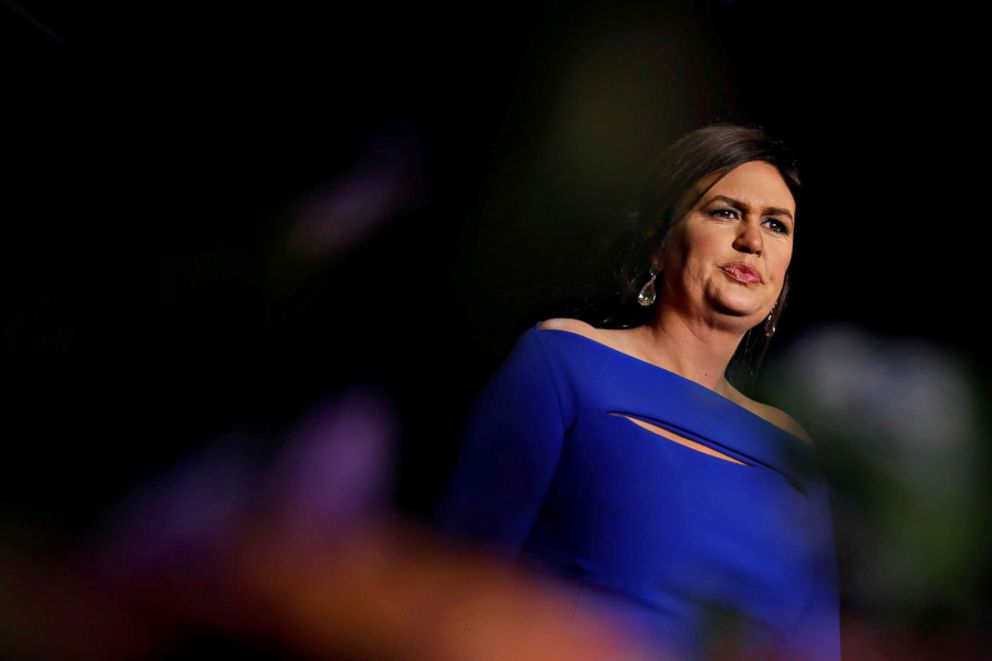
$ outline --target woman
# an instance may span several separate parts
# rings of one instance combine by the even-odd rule
[[[636,217],[638,238],[624,274],[648,271],[625,294],[611,320],[627,318],[627,328],[599,328],[578,319],[558,318],[539,322],[523,332],[468,414],[455,474],[437,514],[440,531],[459,539],[470,539],[542,571],[549,571],[576,586],[576,606],[621,620],[687,658],[709,658],[715,645],[731,645],[737,652],[795,659],[840,659],[840,643],[836,560],[827,485],[817,466],[813,441],[788,414],[746,398],[724,376],[756,326],[770,339],[786,296],[797,218],[798,174],[783,147],[758,127],[719,123],[688,133],[665,152],[646,181]]]

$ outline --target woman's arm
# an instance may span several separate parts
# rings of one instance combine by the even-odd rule
[[[566,428],[561,396],[549,358],[538,331],[532,329],[519,336],[507,357],[484,387],[465,418],[457,463],[446,493],[436,512],[436,519],[442,535],[473,542],[516,558],[538,515],[556,468]]]
[[[841,636],[839,598],[839,582],[836,545],[829,496],[829,483],[822,475],[809,482],[809,495],[811,506],[811,518],[812,544],[814,551],[812,562],[813,577],[812,592],[809,605],[794,629],[789,645],[801,659],[812,661],[841,661]]]

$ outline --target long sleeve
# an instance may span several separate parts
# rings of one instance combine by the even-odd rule
[[[463,424],[458,457],[452,479],[435,515],[441,535],[481,544],[516,559],[537,517],[555,472],[566,429],[561,396],[549,357],[537,330],[533,329],[519,336],[507,356],[487,383],[469,410]]]
[[[839,661],[841,657],[841,640],[839,602],[839,583],[836,547],[829,498],[829,482],[821,476],[811,483],[810,494],[812,519],[811,523],[812,541],[815,552],[812,559],[813,583],[809,606],[795,628],[790,643],[795,652],[794,658],[806,661]]]

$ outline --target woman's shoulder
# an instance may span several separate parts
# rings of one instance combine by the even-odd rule
[[[570,332],[580,335],[616,350],[632,355],[642,360],[635,348],[629,343],[628,338],[631,331],[627,329],[608,329],[596,328],[587,322],[574,318],[558,317],[544,320],[538,323],[539,330],[557,330]]]
[[[538,331],[551,330],[564,331],[582,336],[599,344],[641,360],[648,362],[646,358],[642,357],[635,346],[630,341],[630,329],[603,329],[597,328],[582,320],[573,318],[558,317],[544,320],[538,323]]]
[[[763,403],[746,396],[731,385],[733,392],[732,400],[771,423],[798,437],[811,445],[815,445],[811,437],[799,423],[790,415],[784,411],[771,405]]]
[[[769,406],[768,408],[772,411],[774,416],[779,420],[778,425],[786,429],[810,445],[815,447],[815,443],[810,435],[794,418],[782,410]]]
[[[740,403],[751,411],[764,418],[775,425],[798,437],[809,444],[815,446],[814,441],[805,429],[790,415],[784,411],[776,407],[739,395],[744,399]]]
[[[581,334],[594,339],[599,337],[598,329],[587,323],[579,319],[559,317],[544,320],[538,323],[539,330],[564,330]]]
[[[575,333],[604,344],[620,351],[633,355],[629,347],[626,347],[618,341],[613,341],[617,333],[623,333],[625,329],[611,330],[598,329],[586,322],[575,318],[558,317],[544,320],[538,323],[539,330],[561,330]],[[733,401],[775,425],[793,434],[811,445],[815,445],[810,435],[805,430],[794,418],[784,411],[773,406],[759,402],[746,396],[735,388]],[[615,333],[611,338],[606,333]]]

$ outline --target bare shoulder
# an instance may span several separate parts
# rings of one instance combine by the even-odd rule
[[[797,436],[811,445],[816,445],[807,431],[790,415],[779,408],[759,402],[744,395],[734,387],[734,398],[742,406],[773,424]]]
[[[576,333],[594,339],[600,336],[598,329],[587,323],[581,320],[572,318],[550,318],[540,322],[538,327],[542,330],[563,330]]]
[[[561,330],[575,333],[600,342],[634,356],[638,357],[629,342],[625,343],[622,339],[617,339],[619,333],[629,333],[629,330],[599,329],[584,321],[572,318],[552,318],[541,321],[537,326],[542,330]],[[811,437],[799,423],[790,415],[776,407],[756,401],[744,395],[737,388],[732,388],[733,392],[731,399],[752,412],[779,427],[797,436],[811,445],[815,445]]]
[[[768,419],[778,426],[795,435],[810,444],[815,446],[813,439],[809,434],[792,416],[778,408],[768,405],[762,404],[768,414]]]

